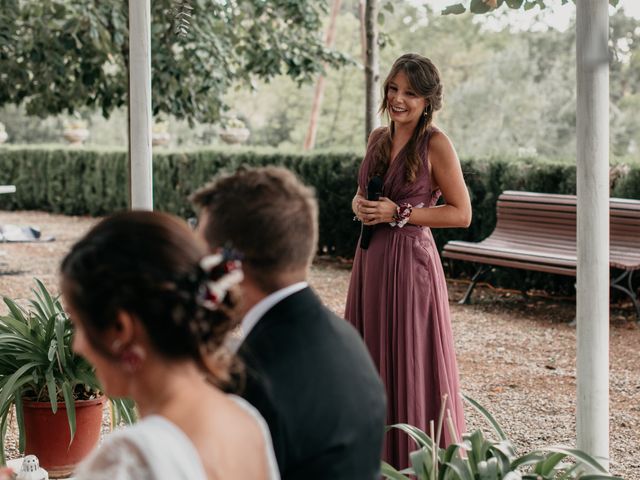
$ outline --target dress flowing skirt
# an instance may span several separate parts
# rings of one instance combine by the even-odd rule
[[[350,283],[345,316],[361,334],[385,384],[387,397],[387,424],[407,423],[419,428],[428,434],[430,420],[434,421],[436,430],[443,399],[446,398],[446,409],[450,414],[458,439],[465,429],[463,411],[459,390],[459,379],[450,320],[447,288],[443,268],[430,229],[409,225],[401,229],[391,227],[385,224],[376,226],[368,250],[357,248]],[[416,445],[404,432],[394,429],[386,435],[383,459],[398,469],[409,465],[409,453],[417,449]],[[455,440],[444,422],[440,444],[444,447]]]

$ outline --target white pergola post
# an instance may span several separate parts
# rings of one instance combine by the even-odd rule
[[[153,210],[152,182],[152,156],[151,141],[152,123],[151,100],[151,71],[150,26],[150,0],[129,0],[129,75],[130,101],[129,105],[130,123],[130,196],[132,209]]]
[[[609,454],[609,168],[609,129],[608,0],[580,0],[576,2],[577,14],[577,189],[577,248],[578,256],[577,279],[577,447],[601,459],[607,469]]]

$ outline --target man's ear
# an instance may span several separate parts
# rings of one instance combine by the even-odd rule
[[[195,229],[195,234],[198,240],[206,247],[208,251],[213,251],[213,247],[209,243],[206,237],[206,228],[209,222],[209,213],[207,209],[203,207],[199,210],[197,225]]]

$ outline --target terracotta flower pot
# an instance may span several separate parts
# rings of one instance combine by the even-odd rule
[[[66,410],[64,402],[59,402],[56,414],[52,413],[50,402],[36,402],[24,400],[25,446],[25,455],[33,454],[38,457],[41,467],[48,471],[51,478],[61,478],[69,475],[80,461],[97,446],[100,436],[104,403],[107,399],[103,396],[96,399],[75,401],[76,415],[76,432],[73,440],[70,444],[70,434]]]

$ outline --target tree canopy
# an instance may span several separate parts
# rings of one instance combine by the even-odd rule
[[[299,83],[313,78],[327,65],[339,65],[348,61],[343,55],[325,48],[319,31],[326,11],[326,0],[237,0],[229,2],[189,0],[189,17],[185,16],[180,3],[170,0],[153,0],[151,22],[153,114],[169,113],[177,117],[199,122],[216,121],[225,107],[223,95],[236,82],[250,84],[255,78],[268,79],[284,73]],[[66,112],[71,113],[82,107],[99,108],[106,117],[116,108],[126,104],[128,92],[128,2],[87,2],[83,0],[41,0],[35,3],[16,0],[0,0],[0,105],[24,104],[28,114],[42,116]]]
[[[461,156],[481,157],[502,154],[571,159],[575,157],[576,96],[575,45],[575,21],[570,22],[567,30],[519,31],[487,29],[483,22],[473,22],[465,15],[442,15],[415,3],[403,2],[395,5],[395,13],[387,17],[384,25],[388,43],[381,51],[381,72],[384,77],[397,56],[408,51],[416,51],[430,57],[438,67],[444,83],[444,107],[436,116],[436,123],[451,136]],[[640,127],[637,111],[640,99],[640,30],[636,30],[637,21],[618,9],[611,17],[611,133],[612,151],[615,157],[631,156],[637,152]],[[272,85],[259,85],[256,92],[235,92],[229,102],[252,131],[251,144],[294,148],[302,144],[308,120],[308,112],[313,93],[308,85],[299,90],[288,79]],[[361,148],[364,127],[362,70],[354,65],[329,72],[316,143],[318,148]],[[356,57],[360,51],[357,10],[357,2],[346,2],[339,18],[336,48]]]
[[[488,28],[482,15],[472,22],[470,15],[443,15],[416,2],[397,2],[392,14],[383,8],[385,44],[380,53],[381,72],[384,76],[397,56],[408,51],[416,51],[430,57],[440,70],[444,84],[444,107],[436,117],[437,125],[449,133],[461,157],[480,157],[502,154],[571,159],[575,157],[575,103],[576,99],[575,44],[575,22],[570,22],[565,30],[513,31],[506,22],[502,29]],[[250,144],[296,149],[303,145],[313,96],[313,84],[309,83],[297,88],[297,80],[281,74],[270,82],[256,81],[253,88],[229,88],[219,104],[229,104],[232,116],[242,119],[251,131]],[[613,157],[636,163],[640,140],[640,30],[636,19],[628,17],[620,7],[610,17],[611,142]],[[317,148],[361,149],[364,132],[364,83],[361,65],[349,64],[343,68],[327,70],[327,86],[318,125]],[[11,143],[54,142],[60,138],[64,116],[41,120],[25,116],[24,107],[7,106],[0,109],[0,122],[4,122]],[[88,121],[91,132],[88,142],[94,145],[122,145],[126,140],[126,112],[118,108],[107,121],[90,106],[79,110]],[[337,23],[336,49],[353,58],[361,58],[358,0],[343,0]],[[218,141],[215,125],[197,123],[191,126],[168,115],[162,115],[169,126],[174,146],[214,145]],[[0,89],[19,83],[9,76],[8,82],[0,78]],[[192,25],[198,22],[198,5],[194,3]],[[154,101],[163,99],[154,90]],[[516,12],[503,7],[503,13]],[[0,76],[7,71],[0,67]]]
[[[542,9],[546,8],[548,0],[471,0],[469,4],[469,11],[476,14],[483,14],[497,9],[505,5],[509,8],[516,9],[531,10],[537,6]],[[467,12],[467,7],[462,3],[457,3],[446,7],[441,14],[461,14]],[[618,6],[619,0],[608,0],[613,7]],[[570,0],[562,0],[562,5],[569,3]]]

